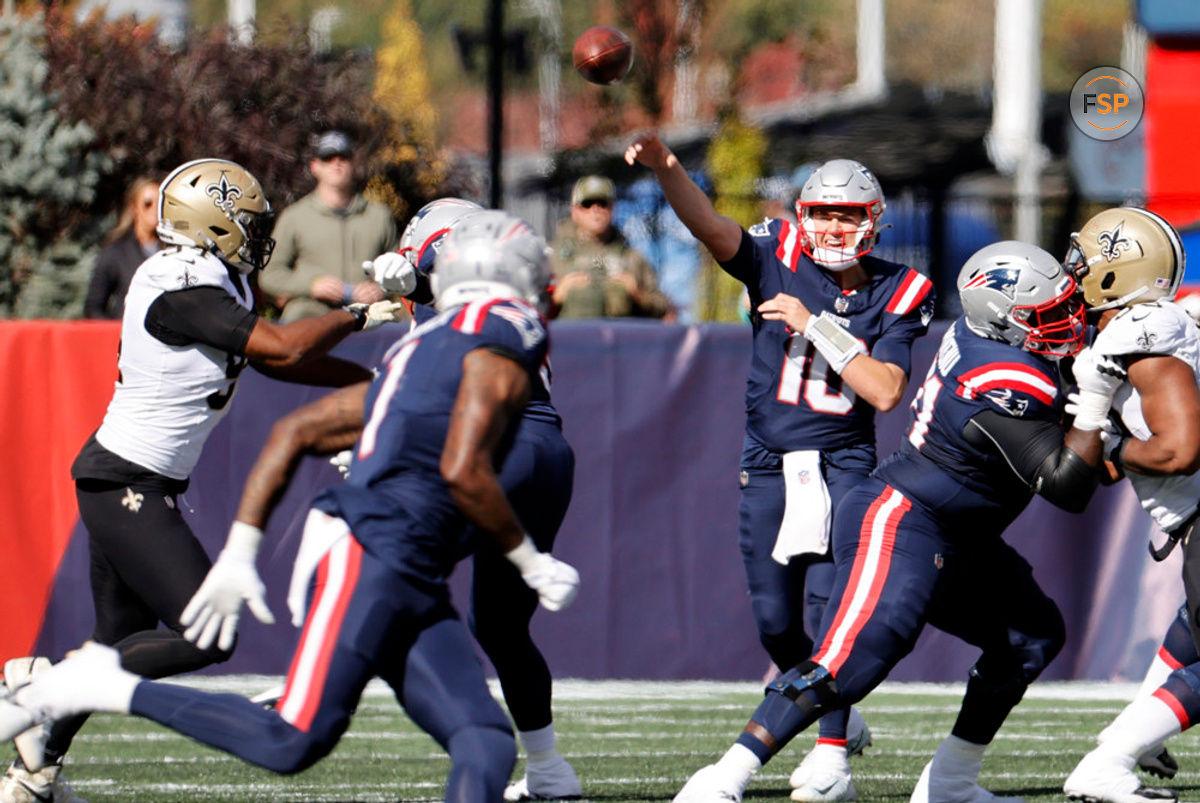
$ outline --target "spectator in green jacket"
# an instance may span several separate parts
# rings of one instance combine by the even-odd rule
[[[309,168],[316,181],[316,189],[282,211],[274,231],[276,246],[272,259],[259,276],[259,285],[267,299],[282,309],[282,322],[325,314],[332,309],[354,302],[372,303],[385,297],[379,285],[364,277],[362,263],[397,247],[397,226],[387,206],[366,199],[356,188],[354,145],[346,134],[339,131],[327,131],[318,137]]]
[[[631,247],[613,223],[613,209],[616,199],[615,186],[609,178],[593,175],[580,178],[574,186],[571,198],[571,217],[560,224],[556,237],[551,244],[555,281],[553,297],[560,318],[641,317],[674,319],[669,299],[659,290],[656,275],[646,259]]]

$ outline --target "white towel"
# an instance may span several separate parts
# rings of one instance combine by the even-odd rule
[[[341,519],[330,516],[313,508],[306,519],[302,539],[294,564],[287,595],[287,604],[292,616],[292,622],[295,627],[301,627],[304,623],[310,579],[325,555],[342,539],[350,536],[348,525]]]
[[[831,500],[820,469],[820,452],[815,450],[788,452],[783,457],[783,473],[785,485],[785,511],[771,556],[776,562],[786,565],[791,557],[807,553],[822,555],[828,551],[831,516]]]

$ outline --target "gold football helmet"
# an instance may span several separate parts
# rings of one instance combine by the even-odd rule
[[[187,162],[169,174],[159,188],[157,233],[164,242],[185,246],[195,246],[214,253],[246,273],[263,268],[269,260],[276,242],[270,237],[274,222],[274,214],[257,179],[244,168],[232,161],[211,158]]]
[[[1072,245],[1063,266],[1075,276],[1083,292],[1086,305],[1093,311],[1098,311],[1173,298],[1184,275],[1185,258],[1181,239],[1171,224],[1156,214],[1137,206],[1106,209],[1092,217],[1071,239]]]

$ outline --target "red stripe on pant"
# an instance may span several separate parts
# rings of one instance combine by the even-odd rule
[[[1179,700],[1171,693],[1160,687],[1153,692],[1152,696],[1156,698],[1169,707],[1180,723],[1181,731],[1185,731],[1189,729],[1191,725],[1189,715]]]
[[[284,693],[277,705],[281,717],[300,730],[307,732],[319,707],[332,657],[350,600],[353,595],[361,567],[362,546],[351,536],[342,539],[331,548],[319,565],[317,586],[289,672]]]
[[[878,603],[890,569],[898,523],[911,506],[911,502],[893,488],[888,488],[871,504],[861,526],[859,543],[850,580],[840,600],[834,621],[814,659],[835,676],[852,652],[857,637],[872,615]]]

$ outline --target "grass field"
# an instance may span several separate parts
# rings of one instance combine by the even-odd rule
[[[67,774],[78,793],[91,801],[440,801],[449,761],[435,743],[408,721],[383,685],[371,684],[350,729],[334,753],[305,773],[285,779],[262,771],[147,722],[131,717],[95,716],[81,733],[69,757]],[[740,730],[762,693],[756,683],[653,683],[562,681],[556,687],[556,718],[561,750],[570,758],[583,782],[587,799],[598,801],[669,801],[689,774],[721,753]],[[1038,684],[1005,725],[984,761],[983,784],[996,792],[1033,801],[1063,800],[1061,781],[1132,693],[1132,685]],[[859,706],[874,734],[874,745],[852,763],[861,800],[906,801],[921,769],[954,720],[962,686],[885,684]],[[760,774],[747,793],[746,800],[787,800],[787,777],[801,753],[812,745],[813,735],[803,734]],[[1200,800],[1200,749],[1190,733],[1171,742],[1183,770],[1170,785],[1178,789],[1181,800]],[[252,694],[272,685],[273,678],[204,679],[197,684]]]

